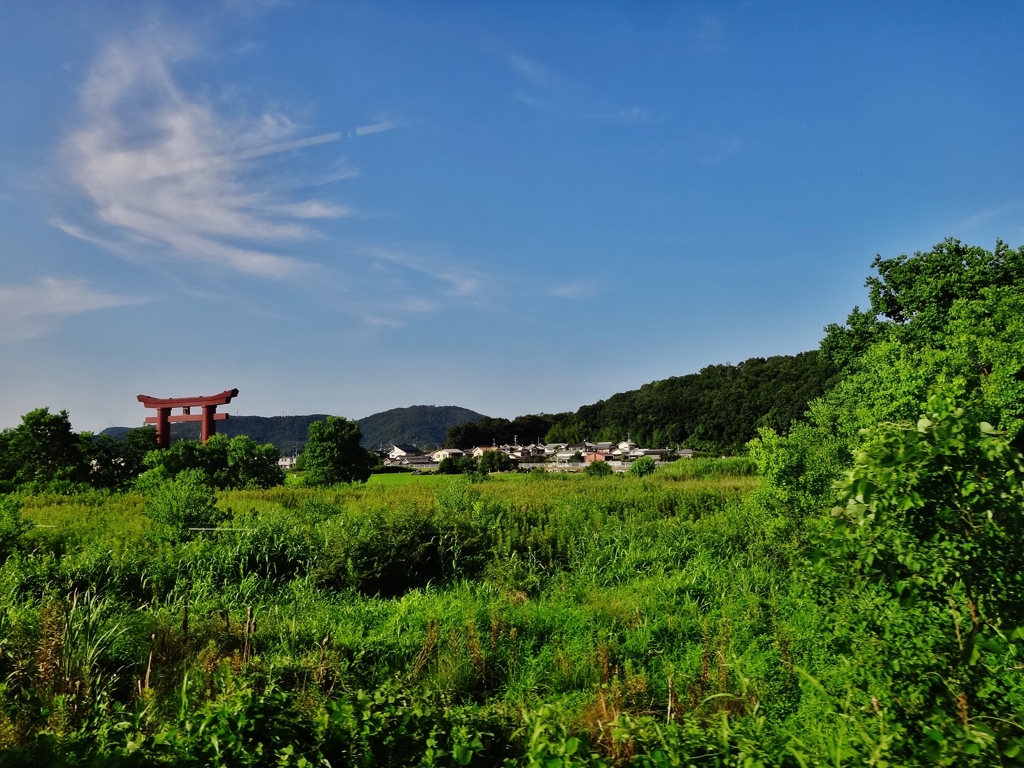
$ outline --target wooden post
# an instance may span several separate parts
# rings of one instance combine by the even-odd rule
[[[169,448],[170,444],[170,430],[169,419],[172,408],[162,407],[157,409],[158,414],[156,422],[157,442],[159,448],[164,449]]]
[[[202,411],[201,439],[204,444],[216,431],[215,421],[216,405],[204,405]]]

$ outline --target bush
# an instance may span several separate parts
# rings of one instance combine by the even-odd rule
[[[228,513],[216,507],[214,491],[205,474],[199,469],[183,470],[177,477],[164,483],[155,490],[144,509],[143,513],[180,541],[191,538],[194,532],[189,529],[216,526],[228,518]]]
[[[644,477],[653,473],[656,468],[656,463],[654,459],[649,456],[642,456],[634,461],[628,472],[629,476],[636,477]]]
[[[21,517],[21,503],[9,497],[0,497],[0,558],[5,558],[12,551],[19,537],[33,526]]]
[[[602,477],[612,475],[614,470],[604,461],[594,461],[589,464],[584,471],[584,474],[591,477]]]

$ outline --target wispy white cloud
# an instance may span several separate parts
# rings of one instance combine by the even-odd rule
[[[116,295],[93,287],[86,281],[45,277],[34,283],[23,285],[0,285],[0,343],[7,343],[40,337],[52,331],[60,321],[84,313],[140,303],[141,299]]]
[[[558,298],[569,300],[582,300],[596,295],[598,292],[591,282],[583,279],[576,279],[564,284],[553,288],[548,291],[548,295]]]
[[[694,138],[692,142],[692,150],[694,158],[702,164],[713,165],[724,161],[744,151],[744,142],[739,136],[723,136],[705,135]]]
[[[966,217],[956,225],[954,231],[971,230],[986,222],[1009,214],[1018,212],[1024,206],[1024,202],[1019,201],[1015,201],[977,211]]]
[[[518,54],[513,54],[508,57],[509,66],[527,83],[537,89],[544,91],[548,91],[558,88],[571,87],[571,83],[565,78],[558,75],[549,67],[537,61]]]
[[[391,121],[386,121],[369,125],[357,127],[354,131],[355,136],[363,136],[392,130],[396,128],[397,124]]]
[[[512,54],[506,57],[508,66],[518,76],[519,84],[514,93],[515,99],[526,106],[536,109],[569,114],[583,119],[624,124],[637,124],[647,122],[651,116],[645,108],[638,106],[610,109],[583,85],[560,73],[543,63],[520,54]]]
[[[482,279],[480,275],[461,270],[446,262],[439,257],[406,251],[379,247],[364,247],[357,250],[370,260],[398,266],[432,279],[445,287],[441,290],[449,296],[466,299],[476,297],[482,286]]]
[[[689,47],[692,52],[703,55],[711,55],[723,52],[727,46],[727,36],[725,26],[719,19],[705,14],[701,16],[696,30],[692,33]]]
[[[65,140],[63,152],[71,178],[94,205],[98,222],[88,226],[66,224],[63,231],[96,242],[115,242],[125,249],[158,246],[173,256],[262,277],[279,278],[294,274],[305,266],[298,259],[277,252],[281,243],[313,237],[308,221],[348,216],[350,209],[320,200],[295,200],[285,196],[273,183],[257,186],[246,180],[247,163],[255,158],[338,140],[340,133],[295,139],[299,127],[285,115],[270,111],[253,118],[226,118],[212,104],[185,94],[172,75],[172,66],[195,52],[187,39],[167,34],[111,45],[94,65],[81,91],[81,122]],[[92,232],[97,223],[105,228],[101,235]]]
[[[614,114],[613,121],[625,124],[633,124],[646,122],[650,119],[650,115],[647,110],[641,107],[631,107],[633,108],[620,110]]]

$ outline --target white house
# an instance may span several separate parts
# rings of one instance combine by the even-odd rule
[[[457,458],[464,455],[464,451],[456,448],[443,448],[431,453],[432,461],[439,462],[447,458]]]
[[[419,449],[412,445],[402,444],[394,444],[388,455],[388,459],[395,460],[410,456],[419,456],[423,454]]]

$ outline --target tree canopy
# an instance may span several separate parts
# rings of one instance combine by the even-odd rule
[[[652,382],[637,390],[616,394],[606,400],[583,407],[554,426],[547,436],[549,442],[621,440],[628,436],[641,445],[660,447],[675,445],[714,451],[736,451],[757,434],[757,428],[763,426],[786,430],[793,421],[803,419],[809,402],[830,388],[836,373],[836,367],[813,351],[791,356],[752,358],[735,365],[710,365],[698,373]]]
[[[122,441],[105,436],[95,437],[89,433],[74,433],[67,410],[52,414],[48,408],[39,408],[25,414],[18,426],[0,431],[0,492],[20,487],[65,491],[79,485],[111,489],[127,487],[143,469],[143,456],[156,447],[155,432],[152,428],[130,430]]]
[[[179,440],[167,449],[152,451],[146,455],[145,462],[150,471],[160,478],[174,478],[183,472],[196,470],[203,474],[210,485],[216,488],[269,488],[284,483],[284,474],[278,465],[280,454],[272,444],[259,445],[246,435],[240,435],[230,438],[222,434],[214,434],[206,443],[188,440]]]
[[[935,246],[929,251],[883,259],[879,254],[870,265],[878,273],[866,279],[871,304],[866,312],[855,306],[844,325],[831,324],[826,327],[826,336],[820,345],[823,355],[843,369],[847,369],[875,343],[884,340],[893,340],[917,346],[941,346],[951,311],[956,302],[976,300],[986,289],[1013,288],[1020,289],[1024,284],[1024,246],[1015,250],[998,240],[992,252],[977,246],[968,246],[951,237]]]
[[[542,413],[519,416],[512,420],[484,416],[475,421],[467,421],[450,427],[447,431],[443,447],[464,449],[475,447],[518,443],[527,444],[543,439],[554,426],[570,414],[546,414]]]
[[[307,443],[304,453],[305,483],[312,485],[330,485],[338,483],[365,482],[371,474],[371,469],[376,463],[376,455],[360,447],[361,433],[358,423],[339,416],[329,416],[323,421],[315,421],[309,425]]]

